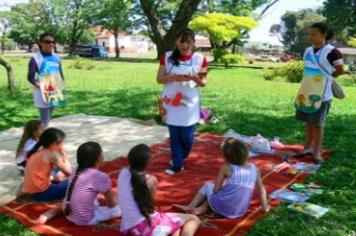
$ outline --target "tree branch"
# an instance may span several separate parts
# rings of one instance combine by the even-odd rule
[[[266,12],[274,5],[280,0],[273,0],[273,1],[265,6],[265,7],[261,12],[258,17],[259,19],[263,17]]]

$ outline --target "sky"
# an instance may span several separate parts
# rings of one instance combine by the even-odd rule
[[[271,25],[278,23],[280,23],[280,19],[283,14],[287,11],[296,11],[300,9],[309,8],[315,8],[320,7],[325,0],[281,0],[276,4],[271,8],[270,8],[264,17],[259,21],[259,25],[254,29],[250,33],[250,41],[254,41],[269,42],[269,43],[281,45],[277,38],[270,36],[269,31]],[[4,10],[9,8],[1,7],[5,4],[12,5],[19,3],[29,2],[26,0],[0,0],[0,10]]]

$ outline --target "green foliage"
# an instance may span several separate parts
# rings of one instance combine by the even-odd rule
[[[304,9],[297,11],[287,11],[281,18],[281,24],[276,24],[271,26],[270,31],[273,35],[277,36],[280,40],[286,47],[288,52],[297,56],[300,57],[302,56],[304,51],[309,44],[307,36],[309,27],[314,23],[322,21],[325,19],[316,10],[308,9]]]
[[[258,24],[253,18],[249,17],[245,17],[235,16],[227,14],[221,13],[212,13],[209,14],[198,16],[191,21],[189,25],[192,29],[202,33],[203,34],[209,36],[210,40],[218,47],[222,47],[226,44],[230,43],[231,41],[240,37],[242,31],[248,31],[254,28]]]
[[[339,76],[336,80],[342,85],[347,86],[356,86],[356,74],[346,75],[347,74]]]
[[[327,22],[336,34],[338,39],[343,41],[349,37],[354,37],[356,34],[356,5],[354,0],[325,0],[323,6],[322,13],[326,18]]]
[[[285,65],[271,69],[264,69],[264,71],[263,76],[265,80],[273,80],[277,78],[281,78],[288,82],[294,83],[298,83],[302,80],[303,76],[304,66],[304,62],[302,61],[290,61]]]
[[[354,47],[356,48],[356,37],[351,37],[347,43],[349,46]]]
[[[71,64],[70,64],[68,68],[73,68],[79,70],[84,70],[82,69],[91,70],[95,68],[95,65],[92,60],[82,58],[78,57],[74,57],[74,59]]]
[[[236,54],[227,54],[223,56],[222,56],[219,61],[225,65],[227,67],[231,64],[237,64],[245,61],[246,60],[244,56]]]
[[[213,51],[213,56],[215,61],[219,61],[221,57],[227,54],[227,49],[223,48],[214,48]]]
[[[253,11],[257,8],[269,3],[271,1],[267,0],[242,0],[244,1],[238,0],[222,0],[224,1],[216,0],[210,0],[206,2],[208,3],[202,3],[202,8],[206,9],[209,12],[217,12],[226,13],[238,16],[251,16]]]

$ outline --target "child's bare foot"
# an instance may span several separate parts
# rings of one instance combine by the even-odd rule
[[[36,223],[39,224],[44,224],[58,215],[61,214],[62,211],[59,203],[55,208],[49,210],[39,216],[40,217],[36,219]]]
[[[208,207],[203,206],[205,207],[201,207],[193,208],[190,212],[190,213],[196,215],[200,215],[206,213],[208,209],[206,208]]]
[[[266,205],[268,206],[261,207],[261,211],[265,213],[269,212],[271,210],[271,206],[270,205]]]
[[[43,214],[41,214],[40,217],[39,217],[35,220],[36,224],[45,224],[48,220],[48,218],[45,213]]]
[[[178,209],[183,211],[184,212],[189,212],[193,210],[193,208],[187,205],[172,204],[174,205],[172,206]]]
[[[323,159],[320,153],[321,152],[317,153],[314,155],[315,162],[318,164],[322,164],[324,160]]]

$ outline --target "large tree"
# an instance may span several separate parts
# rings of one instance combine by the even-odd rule
[[[287,49],[287,52],[295,55],[301,57],[305,49],[309,44],[307,37],[308,33],[308,29],[313,23],[323,21],[324,19],[318,11],[310,9],[304,9],[295,12],[293,11],[289,11],[284,14],[281,18],[281,24],[276,24],[271,26],[270,31],[273,34],[277,36]]]
[[[349,38],[356,35],[356,0],[326,0],[322,9],[322,13],[326,18],[327,22],[335,32],[338,39],[345,42]]]
[[[148,26],[148,34],[152,41],[156,44],[158,56],[159,56],[165,51],[174,47],[174,41],[176,37],[179,30],[187,26],[196,11],[201,0],[182,0],[178,1],[168,0],[140,0],[141,7],[144,14],[147,18]],[[169,9],[165,10],[166,3],[170,5]],[[175,11],[171,6],[177,6]],[[171,18],[166,17],[171,15]]]
[[[119,32],[127,30],[131,25],[130,21],[129,21],[131,1],[125,0],[105,0],[101,2],[103,6],[101,11],[98,13],[96,25],[99,25],[106,29],[110,30],[113,34],[115,38],[115,49],[116,57],[120,57],[119,36]]]
[[[86,43],[90,42],[94,39],[94,35],[90,30],[92,26],[95,21],[95,16],[99,14],[102,9],[101,1],[91,0],[45,0],[43,2],[50,13],[50,20],[53,24],[57,25],[58,29],[56,36],[58,38],[65,43],[69,44],[69,53],[74,55],[75,51],[75,46],[81,42]]]

